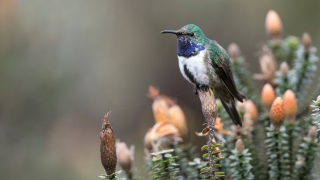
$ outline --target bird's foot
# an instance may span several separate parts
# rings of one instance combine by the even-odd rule
[[[199,89],[206,92],[209,90],[209,87],[205,85],[194,85],[193,93],[197,95],[198,95],[198,91]]]
[[[198,93],[199,85],[194,85],[193,92],[194,94],[198,95]]]
[[[200,86],[200,89],[203,91],[207,92],[209,89],[209,87],[204,85]]]

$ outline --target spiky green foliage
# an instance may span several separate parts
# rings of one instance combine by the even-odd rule
[[[288,136],[287,140],[288,142],[288,152],[289,158],[288,156],[290,168],[290,173],[294,172],[293,171],[294,164],[295,162],[295,158],[297,158],[293,155],[296,154],[296,148],[295,148],[297,144],[294,142],[299,142],[295,140],[298,139],[300,135],[301,128],[297,125],[300,123],[296,122],[292,122],[294,123],[286,123],[285,125],[286,133]]]
[[[191,170],[193,173],[192,167],[190,170],[189,166],[189,162],[193,162],[193,161],[197,156],[198,158],[198,153],[196,153],[197,149],[196,147],[190,144],[188,145],[176,145],[174,153],[175,153],[175,155],[179,157],[176,160],[180,167],[181,175],[184,177],[190,177],[188,176],[193,174],[189,172]]]
[[[201,149],[203,151],[207,150],[209,152],[204,154],[203,154],[202,158],[208,161],[207,166],[201,169],[201,174],[207,174],[206,178],[217,179],[225,177],[225,176],[224,172],[219,171],[218,168],[221,168],[221,164],[218,162],[223,159],[224,159],[221,154],[222,150],[221,152],[220,148],[222,145],[222,144],[211,142],[211,145],[209,142],[208,145],[204,145]]]
[[[308,52],[305,52],[304,47],[301,45],[297,51],[296,54],[296,58],[294,61],[294,68],[289,72],[290,80],[290,85],[295,93],[298,100],[299,101],[300,101],[299,105],[299,109],[305,109],[309,103],[310,103],[310,98],[306,98],[310,92],[312,87],[311,86],[313,82],[313,78],[316,74],[318,58],[315,53],[316,53],[316,48],[312,47]],[[305,100],[309,100],[309,101],[305,101]]]
[[[268,174],[270,179],[274,179],[289,180],[291,179],[290,174],[290,163],[288,151],[289,150],[288,143],[288,135],[286,134],[286,130],[284,126],[281,126],[279,130],[274,129],[273,125],[272,127],[267,128],[267,138],[266,142],[268,159],[268,168],[269,166]]]
[[[249,153],[249,149],[245,149],[242,153],[240,153],[235,149],[231,151],[232,153],[233,154],[229,157],[230,161],[230,167],[231,175],[234,180],[250,180],[254,179],[254,175],[252,173],[252,166],[250,163],[251,159],[252,161],[251,153]]]
[[[200,158],[196,158],[194,159],[186,165],[188,165],[186,169],[187,180],[188,179],[197,180],[201,180],[205,178],[206,176],[203,174],[199,174],[201,173],[201,169],[205,168],[207,163],[203,161],[202,162]]]
[[[306,180],[311,179],[311,171],[313,167],[313,164],[315,157],[317,149],[317,145],[318,141],[317,139],[312,140],[312,138],[310,137],[305,137],[303,140],[302,144],[300,146],[298,153],[298,160],[295,165],[295,169],[293,178],[296,180]]]
[[[175,163],[175,159],[179,158],[170,154],[174,152],[173,148],[168,150],[164,150],[159,152],[153,153],[150,154],[153,156],[151,162],[152,160],[153,165],[152,170],[152,175],[153,179],[158,180],[165,180],[178,179],[180,171],[178,167],[179,167],[179,164]]]
[[[114,180],[125,180],[125,178],[120,178],[118,177],[122,171],[120,170],[110,175],[102,174],[99,176],[101,179]]]
[[[279,64],[284,61],[286,61],[289,65],[289,66],[291,65],[293,60],[295,57],[295,52],[299,44],[299,40],[297,37],[293,36],[289,36],[284,40],[269,40],[267,43],[268,46],[272,52],[273,55]]]
[[[291,88],[291,86],[290,86],[288,77],[285,75],[284,75],[280,70],[276,72],[276,74],[277,78],[276,78],[275,82],[278,86],[276,88],[276,93],[281,96],[285,93],[285,91]]]
[[[248,97],[248,98],[253,100],[255,104],[257,104],[259,107],[260,105],[255,87],[253,83],[254,82],[250,80],[251,75],[249,71],[248,70],[246,59],[242,56],[237,57],[239,58],[233,60],[232,63],[233,70],[234,74],[234,79],[238,89]]]
[[[320,129],[320,102],[317,101],[313,101],[313,105],[312,103],[311,107],[314,108],[312,115],[313,116],[315,121],[314,120],[314,124],[317,126],[318,132]]]

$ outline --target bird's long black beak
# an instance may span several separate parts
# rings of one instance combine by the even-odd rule
[[[164,30],[160,32],[162,33],[161,34],[169,33],[178,35],[178,32],[174,30]]]

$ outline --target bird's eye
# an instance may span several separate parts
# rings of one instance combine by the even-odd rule
[[[194,33],[189,33],[190,36],[194,36],[196,34]]]

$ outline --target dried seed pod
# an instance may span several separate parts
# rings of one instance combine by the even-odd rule
[[[236,142],[236,143],[235,147],[238,153],[241,154],[243,153],[244,148],[244,144],[242,140],[243,139],[238,139]]]
[[[287,62],[282,62],[280,66],[280,70],[284,78],[285,76],[285,79],[288,75],[289,70],[289,66],[288,66]]]
[[[130,175],[131,173],[131,165],[132,161],[134,158],[134,147],[132,144],[129,149],[126,143],[122,142],[121,142],[117,140],[116,143],[116,148],[118,163],[126,173],[126,174]]]
[[[283,122],[285,117],[283,102],[284,101],[280,98],[282,97],[277,97],[274,101],[271,107],[270,112],[270,116],[271,122],[276,130],[280,130],[279,129]]]
[[[317,127],[316,126],[312,126],[309,131],[309,132],[308,136],[311,138],[312,142],[316,139],[318,134],[317,129]]]
[[[267,34],[274,38],[279,38],[280,35],[282,31],[282,24],[281,20],[279,16],[274,10],[270,10],[267,14],[265,23],[266,29]]]
[[[284,93],[283,102],[284,106],[285,114],[287,120],[292,123],[297,113],[297,104],[295,95],[293,91],[292,90],[288,90]]]
[[[304,47],[305,52],[309,52],[309,51],[311,44],[312,40],[311,42],[311,38],[309,34],[305,32],[306,33],[303,33],[302,39],[302,43]]]
[[[228,50],[227,51],[231,59],[236,61],[239,57],[241,53],[240,50],[239,46],[235,43],[231,43],[228,47]]]
[[[266,110],[269,111],[270,108],[273,102],[276,97],[275,92],[273,88],[270,84],[265,84],[262,90],[261,97],[262,102]]]
[[[116,166],[117,160],[115,143],[115,139],[113,130],[111,126],[108,118],[110,114],[110,112],[105,115],[103,120],[102,127],[100,134],[100,149],[101,161],[107,175],[111,175],[111,174],[115,173]]]

